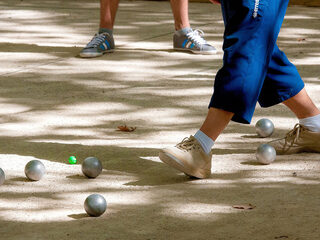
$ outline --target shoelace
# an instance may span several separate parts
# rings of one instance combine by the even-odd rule
[[[99,33],[95,34],[91,41],[87,44],[86,48],[96,47],[100,45],[101,43],[105,41],[106,33],[97,34]]]
[[[185,35],[190,39],[191,39],[191,41],[198,45],[207,44],[206,40],[203,38],[204,34],[204,32],[202,30],[198,29],[195,30],[190,32]]]
[[[189,151],[196,148],[199,148],[199,143],[198,145],[194,138],[195,137],[191,136],[188,138],[189,137],[184,138],[181,142],[176,145],[176,147],[177,147],[183,150]]]
[[[301,132],[305,130],[305,127],[299,124],[296,124],[292,130],[286,134],[285,138],[284,136],[285,142],[283,147],[283,151],[285,152],[289,150],[298,140],[300,136]]]

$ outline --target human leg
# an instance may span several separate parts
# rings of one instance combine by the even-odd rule
[[[100,29],[108,29],[113,30],[115,19],[119,3],[119,0],[100,0]]]
[[[213,140],[215,141],[223,130],[227,126],[234,114],[231,112],[225,111],[221,109],[213,108],[209,108],[209,110],[207,116],[200,129],[200,130],[208,136]]]
[[[188,4],[189,0],[170,0],[171,8],[173,13],[175,25],[175,30],[180,30],[186,28],[190,28],[189,18],[188,11]]]
[[[113,36],[113,29],[116,13],[118,8],[119,0],[100,0],[100,27],[98,32],[86,46],[86,47],[82,49],[79,55],[84,58],[89,58],[101,56],[105,53],[114,52],[115,47]]]
[[[298,119],[302,119],[312,117],[320,114],[320,112],[307,93],[306,89],[304,88],[305,89],[301,90],[298,94],[287,100],[283,102],[297,117]]]

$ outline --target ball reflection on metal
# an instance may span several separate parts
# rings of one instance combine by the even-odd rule
[[[98,194],[93,194],[89,196],[88,196],[85,201],[84,204],[85,211],[86,211],[88,215],[97,217],[101,215],[105,212],[107,207],[107,203],[105,199],[102,195]]]
[[[89,178],[96,178],[102,171],[102,166],[101,161],[94,157],[89,157],[85,159],[82,164],[82,170],[83,174]]]
[[[255,126],[257,134],[261,137],[267,137],[271,136],[274,130],[274,125],[271,120],[264,118],[258,121]]]
[[[276,159],[276,153],[275,148],[268,144],[261,144],[257,149],[256,153],[256,157],[258,161],[262,164],[266,164],[266,165],[271,163],[272,162]]]
[[[37,160],[33,160],[29,162],[28,162],[25,167],[25,174],[29,180],[38,181],[45,175],[46,171],[44,164],[41,161]]]

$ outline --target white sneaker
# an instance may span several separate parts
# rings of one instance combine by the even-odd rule
[[[198,178],[209,178],[211,174],[211,164],[212,154],[206,154],[203,149],[199,142],[193,136],[189,136],[191,137],[185,139],[174,147],[170,147],[160,150],[159,156],[160,160],[172,167],[180,171],[185,173],[187,175],[192,176]]]

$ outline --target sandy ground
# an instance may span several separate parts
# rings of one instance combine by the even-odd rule
[[[0,93],[0,167],[6,172],[7,180],[0,188],[0,239],[15,240],[53,239],[138,240],[170,239],[215,240],[265,240],[278,239],[301,240],[320,240],[320,156],[316,154],[304,154],[278,157],[272,165],[264,166],[255,163],[255,149],[259,144],[271,140],[256,138],[254,124],[261,117],[268,117],[275,123],[276,131],[272,138],[285,134],[296,122],[294,117],[283,105],[267,109],[257,108],[251,125],[230,124],[214,147],[212,178],[205,180],[192,180],[161,163],[157,157],[159,148],[177,143],[185,137],[195,133],[205,116],[212,89],[215,74],[221,65],[223,25],[219,7],[210,4],[190,3],[190,17],[192,26],[205,31],[207,40],[219,49],[219,54],[212,56],[202,56],[172,51],[173,20],[168,2],[121,1],[115,28],[117,52],[94,59],[81,59],[76,56],[81,49],[92,37],[98,26],[98,3],[87,1],[0,0]],[[320,8],[290,7],[278,43],[297,66],[313,99],[320,106],[320,81],[319,77],[320,53]],[[98,178],[89,180],[82,176],[80,164],[70,166],[66,160],[72,155],[76,155],[80,163],[88,156],[97,156],[103,163],[103,172]],[[109,203],[106,213],[98,218],[87,217],[83,208],[84,199],[91,193],[101,193]],[[24,166],[30,159],[40,159],[45,165],[48,172],[45,178],[38,182],[29,182],[24,175]],[[126,133],[116,131],[117,126],[124,124],[137,127],[136,132]],[[252,210],[239,210],[231,207],[235,204],[250,204],[257,207]]]

